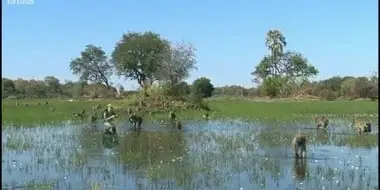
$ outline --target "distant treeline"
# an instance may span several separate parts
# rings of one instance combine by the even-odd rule
[[[277,97],[288,98],[288,97],[313,98],[327,100],[346,99],[369,98],[373,100],[378,99],[378,76],[364,77],[353,77],[349,76],[343,77],[336,76],[331,78],[324,80],[312,82],[303,82],[303,84],[296,84],[298,83],[289,84],[282,88],[280,92]],[[265,90],[261,85],[257,88],[249,88],[249,89],[236,85],[227,86],[216,88],[213,93],[214,96],[229,96],[234,97],[238,96],[245,97],[257,97],[262,96],[266,94]]]
[[[377,73],[369,77],[354,77],[348,76],[342,77],[336,76],[323,81],[310,82],[320,71],[299,52],[287,49],[286,38],[279,29],[268,30],[265,40],[265,46],[269,51],[255,66],[254,70],[249,73],[258,87],[247,89],[237,85],[214,88],[210,79],[203,77],[196,79],[191,85],[184,82],[190,75],[191,71],[197,68],[196,49],[190,44],[183,42],[171,42],[159,34],[151,31],[139,32],[129,32],[122,35],[121,41],[117,42],[109,58],[101,47],[89,44],[81,51],[79,56],[71,60],[69,66],[73,74],[78,76],[80,82],[67,81],[62,84],[58,79],[52,76],[48,76],[43,80],[26,80],[20,79],[14,80],[3,78],[3,91],[2,98],[97,98],[124,97],[133,92],[125,92],[120,84],[116,89],[110,80],[111,76],[116,75],[137,82],[144,91],[144,96],[149,97],[149,89],[153,87],[153,83],[161,83],[159,91],[162,95],[174,97],[191,97],[195,100],[215,96],[252,97],[267,96],[273,98],[280,97],[285,98],[289,97],[314,98],[329,100],[334,100],[338,98],[350,99],[363,98],[378,99],[378,77]]]
[[[87,98],[109,98],[126,97],[130,94],[137,93],[137,91],[125,91],[122,86],[108,88],[105,84],[92,84],[85,82],[80,82],[66,81],[62,83],[56,78],[52,76],[48,76],[43,80],[28,80],[20,79],[13,80],[2,77],[2,98],[13,98],[17,99],[26,98],[76,98],[80,99]],[[337,76],[325,80],[313,82],[307,82],[303,81],[302,84],[292,83],[287,84],[276,97],[288,98],[289,97],[314,98],[327,100],[344,99],[369,98],[375,100],[378,98],[378,77],[376,75],[369,77],[349,77],[351,76],[341,77]],[[266,96],[266,92],[262,85],[255,88],[247,88],[237,85],[231,85],[233,86],[215,87],[212,92],[212,97],[250,97],[250,98]],[[182,82],[181,88],[190,89],[191,85]],[[184,90],[184,92],[190,93],[190,90]]]

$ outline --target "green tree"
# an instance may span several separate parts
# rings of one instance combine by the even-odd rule
[[[263,81],[263,83],[260,87],[260,93],[265,96],[268,96],[272,98],[278,96],[281,92],[282,87],[284,86],[284,79],[278,76],[269,76],[271,77],[266,77]]]
[[[146,84],[151,85],[157,78],[156,74],[161,67],[164,57],[166,51],[170,49],[169,42],[166,40],[160,37],[160,35],[153,32],[148,32],[140,33],[134,32],[130,32],[123,35],[121,41],[117,43],[115,48],[112,54],[112,61],[119,76],[123,76],[128,79],[136,80],[140,86],[144,88]]]
[[[45,85],[44,81],[36,80],[29,80],[29,84],[28,82],[26,93],[28,97],[37,98],[42,98],[46,97],[47,93],[46,92],[48,91],[48,87]]]
[[[371,98],[371,100],[375,100],[378,99],[378,72],[374,72],[372,76],[369,77],[369,88],[370,86],[368,94],[369,98]]]
[[[347,77],[347,78],[343,80],[341,87],[341,94],[346,98],[357,98],[356,87],[357,81],[356,83],[356,78],[352,78]]]
[[[308,63],[308,60],[299,53],[292,51],[284,51],[287,43],[285,38],[282,33],[278,30],[271,30],[267,33],[266,42],[266,46],[270,51],[269,55],[266,55],[255,68],[251,75],[253,75],[255,83],[260,83],[269,77],[272,78],[267,80],[267,85],[275,81],[279,83],[280,79],[286,84],[289,80],[294,80],[300,78],[303,80],[308,80],[309,78],[318,74],[318,71],[315,67]],[[271,91],[275,90],[272,88],[280,88],[274,91],[280,92],[282,85],[276,87],[271,84],[270,87]],[[273,92],[268,93],[273,95]],[[264,89],[270,89],[265,87]]]
[[[99,47],[92,45],[87,45],[84,51],[82,51],[80,56],[72,60],[70,64],[70,68],[74,74],[80,76],[80,80],[84,81],[88,81],[99,84],[106,84],[107,88],[111,88],[111,84],[109,80],[112,74],[113,74],[113,70],[112,66],[109,62],[107,57],[104,51]]]
[[[49,89],[48,91],[52,93],[60,93],[61,91],[61,85],[59,79],[58,79],[53,76],[48,76],[44,78],[44,81],[46,85],[47,85]]]
[[[369,93],[371,86],[370,87],[370,82],[367,77],[358,77],[356,80],[355,90],[359,97],[366,98],[368,98]]]
[[[165,95],[174,96],[180,97],[181,96],[187,95],[191,93],[191,89],[189,85],[185,82],[183,81],[181,82],[176,84],[170,83],[172,82],[167,82],[163,84],[161,86],[163,90]]]
[[[15,90],[16,90],[18,94],[22,94],[22,96],[26,96],[27,94],[27,89],[29,85],[29,81],[28,80],[20,79],[22,78],[17,78],[17,79],[13,81],[15,86]]]
[[[3,91],[2,97],[7,97],[16,93],[15,86],[14,82],[10,79],[6,78],[2,78],[2,93]]]
[[[185,79],[189,77],[190,71],[197,68],[196,65],[195,49],[192,45],[183,43],[178,43],[173,45],[164,53],[164,57],[163,61],[160,65],[160,69],[156,73],[159,80],[162,81],[169,82],[175,85]]]
[[[204,98],[211,97],[214,89],[214,87],[211,83],[210,79],[209,79],[205,77],[201,77],[201,78],[196,79],[193,83],[191,87],[191,93],[194,95]]]

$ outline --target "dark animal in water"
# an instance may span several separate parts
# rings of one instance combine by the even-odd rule
[[[371,131],[371,123],[368,121],[365,122],[361,121],[355,121],[355,126],[354,126],[356,130],[359,134],[366,134],[371,133],[372,129]]]
[[[173,112],[175,111],[170,111],[168,116],[170,121],[170,123],[172,123],[174,127],[178,129],[179,130],[183,129],[182,128],[182,124],[178,119],[175,113]]]
[[[50,103],[47,101],[46,100],[45,105],[48,105]]]
[[[170,121],[172,121],[172,122],[176,120],[177,118],[175,113],[173,112],[175,111],[170,111],[168,116]]]
[[[96,122],[97,118],[97,114],[95,113],[91,115],[89,119],[90,120],[90,124],[91,122],[92,124]]]
[[[74,118],[75,117],[78,117],[83,118],[85,116],[85,112],[87,111],[83,110],[79,113],[73,113]]]
[[[176,120],[175,123],[175,127],[179,130],[183,129],[182,128],[182,123],[178,120]]]
[[[142,116],[134,114],[130,116],[129,119],[130,123],[134,126],[135,130],[137,128],[141,128],[141,127],[143,120]]]
[[[301,157],[304,158],[306,157],[306,147],[307,139],[305,135],[299,133],[293,138],[292,143],[292,145],[295,156],[297,158]],[[299,153],[300,151],[300,155]]]
[[[325,130],[326,129],[329,123],[329,121],[327,117],[325,116],[318,116],[314,118],[314,119],[316,123],[317,129],[321,128],[322,126]]]

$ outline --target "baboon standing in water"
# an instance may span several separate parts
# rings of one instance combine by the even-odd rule
[[[177,118],[176,119],[176,114],[172,111],[170,111],[168,116],[171,122],[174,122]]]
[[[176,120],[175,123],[175,127],[179,130],[183,129],[182,128],[182,123],[178,120]]]
[[[371,131],[371,123],[368,121],[365,122],[361,121],[355,121],[354,123],[356,131],[361,135],[362,134],[371,133],[372,129]]]
[[[172,111],[169,112],[169,117],[170,123],[172,123],[176,129],[177,128],[179,130],[183,129],[182,128],[182,123],[177,119],[176,114]]]
[[[91,115],[89,119],[91,124],[94,124],[96,122],[97,118],[97,114],[95,113]]]
[[[141,129],[142,122],[143,120],[142,116],[141,116],[134,114],[130,116],[129,119],[130,123],[134,126],[135,130],[137,129]]]
[[[306,136],[300,133],[296,133],[298,134],[293,138],[292,143],[293,150],[296,158],[300,158],[298,157],[305,158],[306,156],[306,146],[307,140]]]
[[[315,122],[316,122],[317,128],[318,129],[322,127],[325,129],[326,129],[329,123],[329,121],[327,117],[325,116],[318,116],[314,118]]]
[[[80,111],[82,112],[77,113],[73,112],[75,113],[71,114],[75,117],[79,117],[83,119],[83,118],[85,115],[86,111],[84,110]]]

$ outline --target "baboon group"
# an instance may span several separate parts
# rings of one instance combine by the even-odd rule
[[[306,156],[306,151],[307,137],[299,132],[295,135],[295,136],[292,141],[292,145],[294,153],[295,158],[305,158]],[[353,125],[355,129],[360,135],[365,134],[371,133],[371,123],[368,121],[363,121],[354,119],[353,124]],[[314,119],[317,129],[318,130],[322,128],[326,130],[329,123],[328,117],[324,116],[316,116],[318,117],[314,117]]]
[[[108,104],[107,109],[105,109],[102,115],[102,119],[106,122],[105,123],[106,132],[109,133],[115,134],[116,132],[116,126],[111,122],[107,120],[109,119],[113,120],[112,119],[118,115],[113,112],[113,108],[110,104]],[[143,121],[143,117],[140,113],[139,115],[140,110],[137,108],[133,110],[132,108],[128,108],[126,112],[127,112],[128,116],[128,120],[133,126],[136,131],[140,131]],[[183,127],[181,122],[178,118],[176,114],[173,110],[170,110],[168,116],[169,123],[175,128],[181,131]],[[91,113],[88,118],[90,123],[95,124],[98,119],[97,114],[98,111],[102,109],[101,105],[97,104],[92,107],[93,111],[94,111],[92,115]],[[81,112],[75,112],[71,114],[75,117],[77,117],[83,119],[87,117],[86,112],[86,110],[82,110]],[[201,117],[206,120],[210,117],[208,112]],[[112,112],[111,114],[107,114],[108,110]],[[151,112],[148,114],[152,114]]]
[[[295,158],[306,158],[306,153],[307,137],[299,132],[294,136],[292,142],[292,146]],[[143,118],[141,114],[138,114],[139,111],[137,107],[134,112],[131,107],[127,110],[128,116],[129,114],[128,120],[133,126],[135,130],[140,130],[143,122]],[[365,121],[353,119],[353,124],[354,128],[359,135],[372,133],[371,124],[369,121]],[[314,120],[317,130],[321,129],[326,130],[329,123],[329,119],[325,116],[315,116]],[[169,121],[172,126],[178,130],[182,130],[183,126],[174,111],[170,110],[168,116]],[[103,114],[103,118],[106,124],[111,126],[106,127],[106,132],[116,133],[116,126],[110,122],[107,122],[108,119],[112,119],[119,115],[113,114],[111,118],[106,118],[106,113],[110,106],[109,104]],[[94,112],[89,115],[89,123],[94,124],[97,120],[97,112],[102,109],[101,104],[97,104],[92,107]],[[81,111],[72,113],[73,116],[83,119],[86,118],[86,109]],[[51,111],[55,110],[52,105],[47,101],[43,104],[49,106]],[[209,112],[208,111],[202,116],[204,120],[208,120],[209,116]],[[42,103],[38,101],[37,105],[42,105]],[[25,108],[29,106],[28,104],[25,104]],[[17,101],[16,104],[18,106],[20,105]],[[113,130],[109,130],[110,127]]]
[[[50,111],[55,111],[55,108],[50,104],[49,103],[47,100],[45,103],[38,102],[37,105],[39,106],[43,105],[48,106]],[[26,107],[29,107],[29,104],[27,103],[23,105]],[[20,103],[18,102],[16,102],[16,106],[20,106]]]

